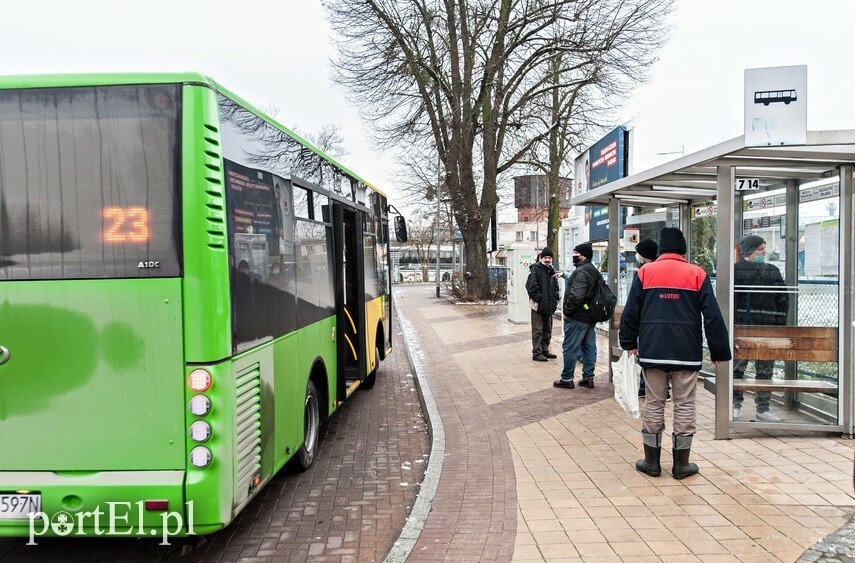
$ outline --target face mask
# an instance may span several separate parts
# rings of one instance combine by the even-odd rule
[[[765,256],[763,255],[759,255],[755,257],[754,256],[753,262],[762,264],[763,263],[765,262]]]
[[[572,259],[573,264],[574,266],[578,266],[581,262],[581,258],[577,256],[573,256]]]
[[[636,253],[635,255],[636,261],[639,265],[643,264],[642,259],[642,257],[638,254]]]

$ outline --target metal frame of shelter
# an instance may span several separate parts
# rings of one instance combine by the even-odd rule
[[[816,430],[835,432],[851,437],[855,423],[855,375],[853,369],[855,298],[853,289],[855,253],[853,226],[855,222],[855,204],[853,168],[855,164],[855,130],[807,131],[807,142],[803,145],[748,147],[741,136],[575,196],[568,202],[573,206],[599,204],[609,206],[608,281],[613,290],[617,289],[620,247],[618,222],[621,206],[657,208],[679,206],[680,226],[690,241],[691,203],[717,200],[717,217],[731,220],[717,220],[716,243],[717,299],[728,327],[732,350],[734,336],[733,285],[736,233],[741,232],[742,207],[736,207],[743,197],[733,189],[736,178],[760,178],[761,190],[786,188],[786,211],[788,216],[797,216],[799,201],[799,186],[807,182],[839,176],[840,194],[839,233],[838,338],[838,425],[731,421],[730,413],[732,390],[732,361],[718,364],[715,368],[715,439],[729,439],[733,428],[773,428],[789,430]],[[798,240],[798,223],[786,220],[786,236],[788,241]],[[795,263],[796,251],[789,243],[790,265]],[[616,330],[610,329],[610,344],[617,344]]]

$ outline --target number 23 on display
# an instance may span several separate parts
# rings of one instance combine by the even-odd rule
[[[104,220],[104,227],[102,233],[102,240],[107,243],[140,242],[148,242],[150,239],[149,212],[147,208],[135,206],[136,207],[108,207],[102,208],[102,216]]]

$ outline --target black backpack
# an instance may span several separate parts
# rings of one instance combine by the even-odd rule
[[[609,320],[613,316],[617,302],[617,298],[606,283],[602,276],[598,276],[599,280],[594,289],[588,305],[588,311],[593,322],[603,322]]]

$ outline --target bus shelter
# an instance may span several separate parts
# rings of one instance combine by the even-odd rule
[[[752,428],[837,432],[852,438],[855,421],[855,373],[853,369],[855,302],[853,295],[853,212],[853,165],[855,161],[855,131],[808,131],[805,145],[749,147],[741,136],[572,197],[571,206],[607,206],[609,219],[608,258],[608,282],[623,304],[635,271],[634,243],[647,237],[657,241],[659,229],[666,226],[682,228],[688,243],[687,260],[704,268],[710,276],[729,332],[734,361],[713,365],[706,359],[702,373],[706,389],[715,394],[715,439],[730,439],[733,429]],[[738,262],[749,257],[741,256],[740,242],[750,234],[763,239],[766,251],[762,277],[746,278]],[[608,331],[612,353],[618,355],[616,322]],[[774,417],[757,417],[764,407],[774,413]],[[742,248],[751,248],[756,239],[747,239]]]

